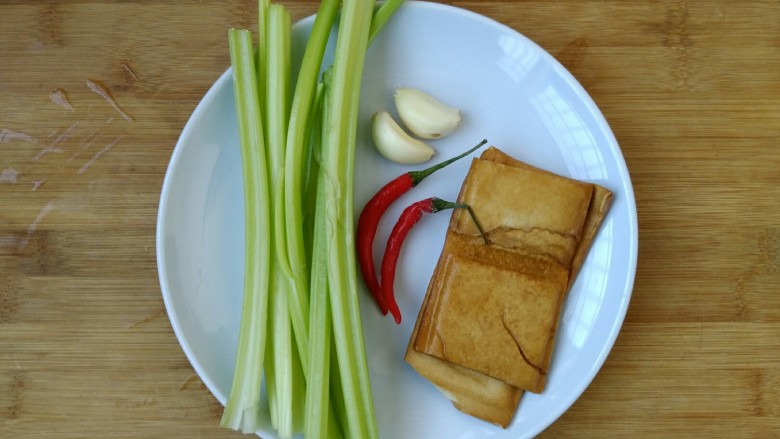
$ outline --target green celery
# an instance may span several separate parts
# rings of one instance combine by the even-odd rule
[[[221,425],[250,433],[259,429],[264,404],[259,400],[261,377],[265,378],[272,425],[284,439],[304,429],[307,437],[339,437],[374,438],[378,437],[360,316],[354,248],[353,186],[359,94],[366,49],[404,0],[388,0],[372,14],[374,0],[323,0],[309,36],[295,88],[290,99],[290,60],[291,22],[288,10],[267,0],[258,0],[258,49],[254,58],[250,32],[230,29],[229,36],[244,177],[246,216],[246,243],[244,297],[234,380]],[[342,6],[334,62],[325,76],[330,86],[318,85],[317,80],[328,39],[339,10]]]
[[[342,7],[333,65],[332,85],[328,91],[330,99],[324,110],[326,114],[323,144],[323,162],[321,170],[325,178],[320,182],[327,196],[325,218],[328,243],[328,279],[337,356],[347,417],[346,428],[350,437],[375,439],[378,435],[369,378],[360,314],[356,271],[354,249],[353,186],[353,164],[356,145],[357,119],[361,80],[373,8],[373,1],[359,0],[345,0]]]
[[[270,309],[272,313],[271,320],[271,332],[273,336],[269,343],[272,348],[269,352],[271,357],[266,359],[266,387],[274,394],[274,399],[271,405],[272,425],[277,431],[280,438],[290,438],[302,429],[305,398],[305,381],[292,330],[287,302],[289,297],[288,290],[291,286],[290,279],[281,270],[277,269],[271,283]]]
[[[324,92],[324,86],[323,82],[318,82],[313,103],[314,115],[311,119],[311,128],[306,140],[305,163],[302,207],[303,217],[303,239],[305,247],[307,266],[311,267],[312,252],[314,237],[314,219],[315,215],[321,150],[322,126],[322,103]]]
[[[280,438],[290,437],[292,433],[303,431],[303,418],[306,387],[303,371],[292,334],[287,303],[288,297],[289,279],[282,271],[277,269],[276,274],[278,276],[272,284],[269,300],[269,309],[272,314],[269,320],[268,333],[274,335],[268,339],[264,371],[266,383],[266,391],[269,403],[271,423],[273,429],[278,431]]]
[[[273,4],[269,7],[267,16],[266,51],[267,60],[266,99],[269,144],[273,145],[273,151],[270,156],[272,179],[274,186],[273,194],[274,204],[273,230],[276,253],[280,268],[284,270],[288,277],[292,276],[292,284],[288,291],[289,297],[287,302],[299,356],[304,370],[308,368],[309,354],[308,350],[309,328],[309,299],[308,284],[305,277],[295,275],[295,271],[290,265],[285,224],[298,215],[295,211],[287,212],[288,208],[285,204],[285,189],[290,183],[285,178],[285,169],[302,167],[301,162],[287,162],[287,131],[290,120],[290,80],[291,76],[290,59],[290,50],[292,26],[289,10],[280,4]]]
[[[271,172],[271,179],[275,184],[272,196],[274,209],[272,230],[278,266],[289,278],[292,271],[287,253],[287,241],[285,233],[285,224],[287,220],[284,210],[284,171],[290,107],[290,71],[291,18],[288,10],[281,4],[273,4],[268,8],[266,49],[267,65],[266,92],[268,153]],[[287,289],[290,296],[287,302],[301,361],[306,371],[308,363],[308,291],[297,281]]]
[[[339,7],[339,0],[323,0],[317,14],[303,55],[290,111],[284,170],[284,182],[285,216],[284,221],[287,245],[288,264],[291,268],[294,284],[293,288],[294,296],[290,302],[292,316],[301,320],[295,328],[296,336],[306,329],[304,318],[308,317],[309,299],[309,274],[304,238],[303,201],[303,177],[307,156],[305,152],[307,136],[312,128],[311,115],[318,76],[329,34]],[[308,372],[308,354],[301,351],[303,365]],[[308,343],[300,343],[299,347],[306,350]]]
[[[316,219],[312,252],[310,326],[310,362],[307,378],[306,410],[304,428],[304,437],[327,437],[329,405],[329,399],[330,349],[332,326],[328,287],[327,256],[325,225],[324,216],[320,215]],[[324,197],[319,197],[317,207],[323,209],[325,201]]]
[[[323,0],[317,14],[303,55],[293,98],[290,114],[285,165],[286,231],[289,247],[290,266],[305,276],[309,274],[305,264],[305,247],[302,235],[303,223],[302,187],[304,180],[306,138],[312,128],[312,119],[311,115],[316,94],[317,78],[322,62],[329,35],[338,11],[340,0]]]
[[[328,292],[327,234],[324,215],[316,215],[312,231],[310,289],[310,368],[307,374],[306,405],[304,437],[341,437],[343,434],[330,404],[331,374],[335,369],[331,369],[332,318]],[[308,168],[305,174],[306,183],[305,188],[307,202],[315,205],[307,205],[303,212],[325,211],[327,201],[324,190],[316,191],[319,186],[316,181],[325,177],[319,171],[318,163],[321,149],[323,104],[327,99],[325,89],[330,80],[331,69],[328,69],[324,77],[324,81],[317,84],[311,115],[312,120],[308,156]],[[317,195],[314,201],[310,199],[312,191]]]
[[[371,21],[371,25],[369,33],[369,46],[375,38],[381,31],[400,6],[403,4],[404,0],[387,0],[380,6],[374,14]]]
[[[347,430],[347,422],[348,417],[345,403],[340,370],[337,355],[331,355],[330,370],[330,386],[332,409],[335,418],[335,422],[343,431]],[[335,335],[331,336],[331,352],[336,352],[336,342]]]
[[[293,355],[292,359],[293,397],[292,424],[294,434],[302,434],[304,430],[304,423],[307,386],[304,369],[299,355],[299,351],[294,345],[291,351]]]
[[[265,353],[267,312],[270,271],[270,245],[264,238],[270,235],[270,215],[268,174],[264,145],[263,129],[251,33],[247,31],[230,29],[228,35],[231,62],[233,69],[233,83],[242,160],[245,212],[245,272],[240,331],[232,386],[221,421],[221,426],[249,433],[259,429],[261,416],[260,409],[262,405],[260,399],[261,371]]]
[[[270,6],[270,0],[258,0],[258,44],[256,52],[256,66],[259,91],[259,96],[261,108],[265,109],[264,105],[266,101],[265,79],[267,75],[266,67],[267,62],[265,42],[267,41],[267,22],[268,10]]]
[[[261,108],[266,112],[267,47],[268,33],[267,18],[271,0],[258,0],[258,44],[256,50],[256,65],[259,94]],[[277,405],[276,378],[273,353],[275,349],[273,335],[274,318],[268,318],[267,333],[271,335],[267,337],[266,350],[264,366],[264,376],[271,423],[273,430],[277,429],[278,410]],[[273,297],[269,292],[269,309],[273,309]],[[269,246],[272,241],[268,237],[270,233],[264,238],[269,241]],[[269,206],[272,213],[275,206]],[[274,199],[269,192],[269,200]],[[273,217],[269,215],[269,221],[273,221]]]
[[[274,345],[274,339],[273,335],[274,331],[275,320],[272,314],[268,319],[267,332],[270,336],[267,337],[266,348],[263,371],[265,381],[265,385],[270,417],[271,425],[274,430],[278,429],[278,421],[279,416],[278,411],[276,384],[277,380],[275,370],[275,364],[274,353],[276,348]],[[268,309],[272,313],[274,308],[273,302],[274,298],[273,291],[269,295]]]
[[[282,200],[276,201],[284,193],[278,183],[282,181],[285,156],[290,95],[290,59],[291,17],[286,8],[279,4],[271,4],[268,9],[266,19],[266,38],[264,43],[266,60],[265,77],[260,79],[265,84],[265,133],[270,175],[270,181],[275,185],[272,193],[273,207],[276,212],[278,206],[283,206]],[[277,259],[286,271],[290,271],[286,251],[286,241],[284,233],[284,214],[283,210],[272,215],[272,230]]]
[[[291,18],[289,12],[282,4],[272,4],[267,8],[265,45],[266,67],[265,87],[266,93],[266,127],[267,150],[270,172],[269,181],[274,182],[274,189],[271,194],[272,204],[274,210],[271,223],[272,259],[271,267],[272,281],[271,287],[273,320],[273,363],[275,419],[276,428],[281,438],[290,438],[300,427],[294,414],[302,412],[305,399],[305,382],[303,371],[308,363],[308,308],[300,304],[308,305],[306,300],[299,300],[291,277],[285,232],[284,197],[284,166],[288,120],[290,105],[290,71]]]
[[[309,346],[310,358],[309,369],[307,373],[306,436],[311,438],[312,424],[321,422],[319,410],[328,395],[327,391],[328,381],[321,376],[328,374],[329,366],[324,360],[330,358],[329,345],[331,330],[330,304],[328,300],[327,265],[327,256],[323,215],[317,215],[312,222],[310,272],[310,331]],[[322,123],[313,123],[312,130],[307,158],[308,163],[307,176],[307,183],[322,178],[314,159],[321,147],[320,137]],[[321,95],[325,84],[317,83],[318,97],[315,101],[311,117],[315,122],[322,117]],[[314,199],[314,204],[303,210],[314,212],[324,209],[324,198],[320,195]],[[317,184],[308,184],[305,189],[317,188]],[[323,340],[327,341],[328,345],[324,346]]]
[[[276,397],[274,427],[281,438],[291,437],[293,433],[293,423],[292,414],[294,405],[293,396],[294,391],[293,368],[293,350],[294,342],[287,302],[288,298],[289,278],[278,268],[272,277],[271,290],[271,301],[273,345],[272,359],[275,380],[273,384]],[[276,262],[272,262],[273,269]]]

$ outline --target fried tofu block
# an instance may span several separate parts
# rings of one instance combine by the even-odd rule
[[[522,390],[508,385],[502,381],[490,377],[486,375],[417,351],[413,347],[413,342],[416,338],[420,322],[419,317],[415,324],[405,356],[406,361],[422,376],[429,380],[433,384],[449,399],[458,410],[483,420],[506,428],[513,418],[520,399],[522,395]],[[423,304],[424,308],[431,294],[426,294]],[[440,264],[435,271],[434,278],[436,277]]]
[[[442,391],[459,410],[505,428],[511,422],[524,389],[539,392],[544,388],[562,303],[611,204],[612,192],[600,186],[579,182],[537,169],[514,159],[495,148],[488,148],[479,160],[475,160],[463,186],[459,200],[472,205],[490,241],[490,246],[484,246],[470,218],[461,212],[453,213],[443,250],[422,305],[406,354],[406,361]]]
[[[570,275],[569,287],[571,287],[588,253],[598,231],[611,206],[613,198],[613,193],[608,189],[599,185],[593,184],[593,196],[589,206],[583,232],[572,262],[572,269]],[[512,157],[495,147],[490,147],[483,152],[481,159],[505,164],[511,166],[534,170],[538,172],[547,173],[550,172],[536,168]]]
[[[593,190],[592,185],[491,161],[478,159],[473,162],[459,200],[470,205],[480,221],[490,243],[487,247],[463,237],[479,238],[479,232],[470,217],[461,210],[453,215],[451,226],[453,232],[433,294],[423,312],[415,346],[416,350],[485,374],[519,388],[538,393],[544,389],[559,304],[566,293],[572,260],[583,229]]]

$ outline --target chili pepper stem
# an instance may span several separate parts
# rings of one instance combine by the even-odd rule
[[[412,179],[412,185],[415,186],[421,181],[438,170],[462,158],[478,149],[487,143],[487,139],[483,139],[480,143],[468,150],[458,155],[428,168],[418,171],[412,171],[408,173]]]
[[[437,212],[441,210],[461,208],[466,209],[479,232],[483,240],[485,245],[489,244],[487,237],[471,206],[465,203],[451,202],[434,197],[431,199],[432,205],[432,212]]]
[[[464,205],[467,210],[479,232],[483,240],[485,245],[489,245],[489,242],[485,233],[472,208],[470,205]]]

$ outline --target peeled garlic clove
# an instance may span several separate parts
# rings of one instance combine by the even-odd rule
[[[383,111],[374,114],[372,118],[372,134],[375,146],[380,153],[386,158],[394,162],[402,164],[418,164],[428,161],[436,151],[427,144],[408,135],[395,121],[388,112]]]
[[[413,88],[399,88],[395,93],[394,98],[397,111],[404,125],[415,135],[424,139],[436,139],[444,137],[452,133],[459,127],[461,120],[459,108],[452,107],[441,102],[421,90]]]

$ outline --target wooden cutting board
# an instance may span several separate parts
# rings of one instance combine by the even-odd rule
[[[255,28],[257,1],[13,1],[0,1],[0,439],[51,436],[60,438],[239,437],[218,427],[222,409],[192,369],[175,338],[164,309],[156,271],[155,224],[161,186],[175,142],[197,102],[229,64],[225,33],[230,26]],[[601,108],[622,147],[635,187],[640,227],[639,263],[632,302],[622,331],[607,362],[583,396],[542,437],[776,437],[780,436],[780,93],[780,6],[777,2],[663,1],[501,1],[446,2],[486,15],[523,33],[558,58],[579,80]],[[316,11],[316,1],[285,1],[296,20]]]

